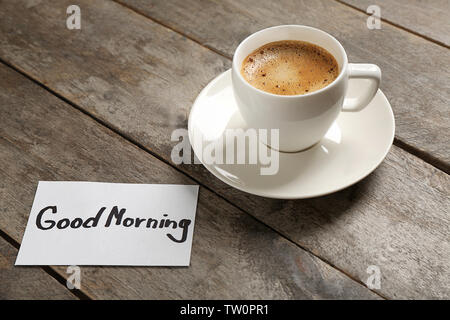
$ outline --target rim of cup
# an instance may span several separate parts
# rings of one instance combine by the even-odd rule
[[[266,28],[253,33],[245,38],[237,47],[233,56],[232,65],[233,69],[235,69],[237,75],[240,79],[245,85],[254,90],[262,94],[270,96],[284,98],[289,99],[303,97],[308,97],[316,95],[328,90],[335,86],[338,82],[338,81],[342,79],[347,68],[348,62],[346,51],[338,40],[330,34],[324,31],[317,28],[312,27],[303,25],[280,25]],[[243,77],[240,71],[242,66],[242,61],[237,61],[236,57],[238,52],[242,50],[242,46],[251,39],[257,36],[270,30],[277,29],[279,28],[295,28],[308,29],[313,31],[321,33],[329,38],[334,42],[341,52],[343,59],[342,67],[338,76],[335,80],[326,86],[318,90],[308,93],[304,94],[290,95],[283,95],[270,93],[257,88],[248,83]],[[290,39],[281,39],[277,41],[290,40]],[[306,41],[313,44],[318,45],[318,44],[308,41]],[[257,48],[253,49],[256,50]]]

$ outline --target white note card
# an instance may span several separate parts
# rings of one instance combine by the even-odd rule
[[[15,265],[107,265],[148,266],[189,266],[198,194],[198,185],[129,184],[88,182],[53,182],[41,181],[38,185],[28,222]]]

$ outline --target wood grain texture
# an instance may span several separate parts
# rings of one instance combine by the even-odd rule
[[[81,290],[90,298],[153,299],[209,299],[213,298],[236,299],[355,299],[380,299],[377,295],[316,257],[283,238],[250,216],[232,206],[207,189],[200,188],[190,267],[82,267]],[[168,165],[148,154],[12,70],[0,64],[0,163],[8,164],[0,168],[0,228],[20,243],[38,180],[74,180],[143,183],[194,184],[192,180]],[[64,267],[54,267],[62,276],[67,277]]]
[[[170,141],[170,133],[177,128],[185,128],[189,109],[198,92],[210,79],[230,66],[229,60],[117,4],[103,1],[90,2],[80,1],[84,16],[82,31],[76,32],[70,31],[61,26],[61,18],[68,2],[60,1],[61,5],[49,7],[43,4],[29,9],[21,2],[16,5],[20,10],[20,16],[10,6],[2,5],[0,28],[2,36],[0,56],[78,105],[85,110],[164,159],[170,162],[170,152],[175,143]],[[403,298],[449,297],[449,209],[449,179],[447,175],[394,146],[385,162],[369,177],[355,186],[329,196],[301,201],[278,201],[252,196],[228,187],[210,175],[202,166],[184,165],[179,168],[252,215],[265,222],[303,247],[364,282],[368,276],[365,269],[374,263],[381,267],[383,279],[381,294],[388,297]],[[165,5],[153,1],[159,15],[163,9],[171,11],[178,24],[192,24],[192,29],[184,29],[192,37],[196,36],[207,45],[214,44],[218,50],[233,51],[232,47],[250,32],[272,24],[290,9],[298,14],[299,7],[272,7],[263,3],[251,12],[237,4],[231,5],[223,1],[219,3],[206,2],[201,6],[195,2],[185,2],[193,7],[159,7]],[[300,17],[320,22],[325,30],[339,32],[340,38],[344,38],[351,25],[361,23],[361,18],[354,11],[338,3],[336,16],[349,21],[339,31],[329,15],[330,28],[326,26],[322,11],[327,11],[322,2],[318,1],[323,10],[312,8],[300,13]],[[397,108],[397,124],[400,116],[398,108],[405,108],[411,94],[424,94],[423,87],[432,82],[428,74],[418,90],[412,92],[405,83],[390,102],[401,102]],[[389,40],[422,45],[422,39],[406,34],[394,34]],[[117,176],[109,176],[116,181],[124,182],[119,161],[112,164]],[[361,44],[366,31],[357,28],[356,34],[349,34],[349,38]],[[367,58],[365,53],[354,44],[353,55]],[[422,125],[429,120],[417,121],[410,118],[410,126]],[[160,175],[159,180],[169,184],[171,176]],[[288,21],[300,23],[291,13],[287,13]],[[92,171],[96,164],[83,164],[87,171]],[[133,175],[142,172],[136,167],[128,170]],[[442,109],[443,103],[439,102],[430,111]],[[390,71],[390,78],[398,77],[399,72]],[[400,51],[395,56],[396,63],[406,63],[399,60]],[[269,21],[257,21],[265,14]],[[444,70],[436,73],[438,79],[443,76]],[[197,19],[208,23],[199,26]],[[59,163],[52,167],[59,172]],[[199,15],[195,20],[192,11]]]
[[[18,252],[16,248],[0,237],[0,300],[33,299],[33,300],[40,299],[45,300],[50,299],[67,300],[78,299],[69,290],[53,278],[39,267],[14,267],[14,263]]]
[[[380,66],[382,73],[382,89],[392,105],[396,120],[396,137],[409,146],[409,150],[419,154],[438,167],[450,173],[450,109],[448,101],[450,100],[449,71],[445,66],[450,65],[450,51],[440,46],[385,23],[381,30],[369,30],[366,25],[367,15],[335,1],[322,0],[314,1],[298,1],[282,0],[278,1],[262,0],[237,1],[229,0],[220,1],[182,0],[168,1],[118,0],[126,5],[155,20],[188,36],[198,42],[231,58],[236,47],[243,39],[252,33],[266,27],[283,24],[302,24],[319,28],[332,34],[342,43],[347,52],[350,62],[374,63]]]
[[[450,0],[433,0],[429,1],[417,0],[337,0],[350,5],[356,8],[366,11],[370,5],[378,5],[381,10],[381,18],[394,24],[436,41],[450,47]]]

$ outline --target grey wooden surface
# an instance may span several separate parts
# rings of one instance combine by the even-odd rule
[[[370,5],[378,5],[381,11],[381,18],[386,21],[400,27],[448,47],[450,46],[450,0],[432,0],[428,1],[418,0],[337,0],[360,10],[366,11]]]
[[[363,286],[368,276],[367,267],[374,264],[382,267],[382,287],[376,293],[385,298],[450,298],[449,223],[450,202],[449,155],[448,70],[438,66],[448,64],[450,57],[446,48],[391,25],[383,26],[383,30],[369,31],[365,26],[366,14],[335,1],[295,2],[213,2],[191,1],[129,1],[124,5],[109,1],[78,1],[82,11],[82,31],[70,31],[65,28],[65,10],[71,1],[48,4],[26,1],[0,3],[0,60],[37,82],[14,76],[13,70],[3,71],[22,91],[2,82],[1,129],[4,163],[13,164],[0,172],[8,182],[1,195],[15,209],[0,217],[0,229],[19,242],[23,232],[37,181],[43,177],[52,180],[96,180],[126,182],[185,183],[193,180],[202,185],[193,249],[193,264],[189,269],[166,268],[85,268],[87,286],[83,292],[91,298],[180,298],[189,296],[234,298],[249,297],[250,285],[241,290],[235,286],[257,277],[257,290],[250,297],[281,298],[380,298]],[[317,26],[337,36],[348,50],[351,61],[378,63],[383,71],[383,89],[393,106],[397,124],[396,144],[382,165],[366,179],[352,187],[329,196],[299,201],[277,201],[249,195],[226,186],[198,165],[175,166],[170,159],[170,133],[177,128],[186,128],[190,106],[198,93],[209,80],[229,67],[233,49],[248,34],[266,26],[287,23],[299,23]],[[228,216],[228,226],[217,239],[217,217]],[[48,121],[49,116],[65,134],[59,135],[36,120]],[[272,248],[269,255],[257,254],[260,241]],[[104,150],[121,150],[112,161],[103,155]],[[165,278],[176,279],[178,290],[164,282]],[[88,140],[91,147],[87,149],[79,142]],[[276,261],[282,261],[283,268],[275,268]],[[73,151],[67,147],[68,141],[76,146]],[[22,108],[18,115],[11,106]],[[132,159],[136,166],[126,168]],[[69,103],[55,99],[55,94]],[[204,280],[205,272],[213,278]],[[55,268],[62,276],[64,269]]]
[[[195,230],[190,267],[162,267],[154,268],[110,267],[106,268],[82,267],[82,291],[90,298],[139,298],[162,299],[166,298],[207,299],[217,298],[328,299],[375,299],[380,298],[364,286],[279,235],[247,214],[230,205],[209,190],[201,188],[197,209]],[[0,77],[3,81],[0,92],[0,162],[14,164],[0,169],[0,179],[3,185],[0,200],[4,208],[0,218],[0,228],[18,242],[21,241],[36,187],[36,182],[40,180],[79,180],[136,183],[194,184],[192,180],[185,175],[140,149],[25,78],[4,66],[0,66]],[[65,267],[54,267],[63,277],[67,276]]]
[[[55,279],[40,268],[26,267],[14,267],[14,262],[19,251],[0,236],[0,300],[11,299],[48,299],[69,300],[76,299],[76,296],[70,293],[62,284],[58,283]]]
[[[450,149],[450,132],[449,128],[450,116],[448,101],[450,97],[448,82],[450,71],[443,66],[450,65],[450,54],[448,49],[390,25],[384,24],[381,30],[369,30],[366,25],[367,15],[337,2],[328,0],[306,1],[296,1],[282,0],[278,1],[262,0],[235,1],[227,0],[216,2],[192,0],[178,0],[170,1],[158,0],[150,2],[141,0],[119,0],[129,7],[230,58],[239,42],[251,33],[266,27],[283,24],[303,24],[319,28],[332,34],[342,43],[348,54],[350,62],[366,62],[375,63],[382,68],[382,89],[391,102],[396,119],[396,137],[403,146],[408,146],[409,150],[424,157],[438,167],[449,173]]]

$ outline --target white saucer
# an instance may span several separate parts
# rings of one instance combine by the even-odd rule
[[[363,111],[352,113],[341,113],[322,141],[306,151],[295,153],[287,153],[279,152],[279,172],[274,175],[260,175],[261,164],[203,164],[211,173],[224,182],[240,190],[253,194],[266,197],[282,199],[297,199],[314,197],[328,194],[345,188],[359,181],[368,175],[380,164],[387,154],[394,139],[395,126],[393,113],[389,103],[380,89],[370,104]],[[204,88],[195,101],[190,113],[188,125],[189,137],[196,156],[200,159],[201,148],[193,143],[193,137],[201,136],[211,142],[221,137],[225,130],[229,128],[241,128],[246,129],[245,124],[237,108],[231,84],[231,70],[228,70],[214,79]],[[362,82],[355,81],[350,83],[350,90],[358,90]],[[264,144],[259,143],[259,147],[268,149]]]

